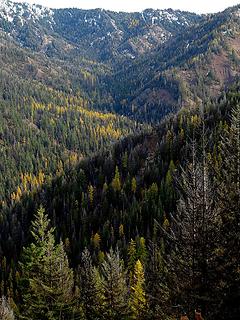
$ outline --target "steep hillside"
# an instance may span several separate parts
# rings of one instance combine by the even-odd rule
[[[76,163],[81,159],[92,154],[105,150],[114,142],[133,133],[141,131],[144,127],[126,118],[110,113],[98,112],[91,108],[91,104],[84,96],[67,94],[53,89],[35,81],[21,80],[12,76],[2,70],[0,74],[0,155],[0,205],[11,199],[18,199],[21,194],[37,188],[45,181],[49,179],[65,167]]]
[[[138,60],[129,67],[128,66],[118,70],[112,81],[106,81],[106,83],[112,84],[111,88],[112,92],[118,92],[116,99],[118,102],[115,106],[123,112],[140,117],[144,114],[147,118],[156,119],[158,114],[165,114],[164,109],[168,112],[177,109],[182,106],[195,106],[211,97],[218,96],[220,92],[237,78],[239,73],[239,65],[240,54],[239,50],[240,36],[240,27],[239,6],[229,9],[219,14],[207,16],[205,20],[201,23],[172,38],[164,44]]]
[[[16,196],[16,191],[22,182],[22,175],[34,174],[36,177],[41,171],[48,176],[55,173],[60,162],[65,162],[72,157],[78,159],[106,148],[113,142],[132,133],[144,129],[134,121],[157,122],[171,112],[175,113],[182,106],[193,107],[216,95],[238,77],[239,69],[239,7],[231,8],[220,14],[203,17],[184,12],[168,10],[161,11],[147,10],[142,13],[116,13],[100,10],[87,11],[74,9],[54,10],[41,7],[2,1],[0,11],[1,18],[0,51],[1,83],[0,91],[1,103],[1,154],[4,159],[8,159],[1,164],[1,202]],[[126,44],[130,49],[131,55],[135,55],[135,59],[129,58],[122,50]],[[168,36],[160,40],[163,28]],[[145,37],[149,32],[155,40]],[[50,167],[48,163],[50,158],[54,159]],[[10,151],[11,144],[17,147]],[[131,120],[125,118],[120,115],[128,116]],[[37,148],[42,149],[41,153],[37,152]],[[125,63],[116,63],[123,59]],[[91,57],[99,61],[91,61]],[[132,47],[135,40],[137,45]]]
[[[0,42],[1,48],[0,52],[2,69],[22,79],[32,79],[58,90],[69,93],[77,94],[81,93],[95,109],[112,111],[127,115],[133,116],[138,108],[138,100],[134,106],[125,98],[125,92],[117,85],[109,90],[109,86],[114,81],[112,75],[123,66],[131,66],[135,69],[135,60],[146,55],[157,47],[161,47],[172,38],[205,19],[205,18],[191,13],[171,10],[146,10],[141,13],[116,13],[99,9],[93,10],[81,10],[75,9],[53,10],[38,6],[13,2],[5,0],[0,5]],[[170,84],[174,89],[175,93],[171,96],[164,90],[146,101],[145,105],[166,96],[160,107],[154,107],[150,114],[151,118],[160,119],[170,111],[174,111],[178,96],[178,88],[174,85]],[[146,110],[141,118],[136,114],[135,118],[141,121],[150,121]],[[142,113],[142,96],[140,96],[139,109]],[[133,79],[136,71],[131,71]],[[120,105],[126,109],[121,111]]]
[[[58,216],[54,217],[56,224],[58,219],[71,219],[70,214],[76,211],[84,215],[80,220],[85,224],[82,230],[78,224],[77,229],[81,234],[78,241],[85,241],[86,237],[84,233],[85,227],[88,228],[87,235],[100,229],[103,233],[104,223],[109,222],[118,225],[120,220],[124,219],[127,229],[126,236],[139,232],[146,235],[153,226],[153,220],[149,218],[154,215],[153,212],[149,215],[143,212],[146,221],[140,215],[141,224],[138,223],[138,231],[135,230],[135,226],[127,223],[129,216],[127,212],[131,211],[132,205],[136,205],[135,201],[144,200],[148,189],[155,184],[156,192],[161,194],[161,205],[156,208],[156,214],[170,214],[175,208],[176,195],[173,177],[179,166],[185,166],[187,159],[191,154],[190,145],[194,135],[198,142],[202,137],[202,126],[204,121],[206,126],[205,130],[210,130],[209,141],[206,152],[209,152],[209,157],[216,157],[218,141],[221,137],[221,130],[227,129],[231,110],[239,105],[239,82],[232,89],[225,93],[217,100],[202,108],[189,109],[185,108],[176,115],[169,116],[158,126],[148,132],[130,136],[117,143],[106,151],[84,160],[75,166],[67,167],[53,180],[39,188],[39,192],[35,195],[29,193],[30,197],[23,195],[23,205],[30,203],[36,208],[40,205],[39,201],[44,198],[44,203],[49,213],[58,212]],[[61,221],[58,226],[64,226],[65,236],[76,235],[73,231],[68,232],[65,228],[73,226]],[[17,210],[21,209],[21,198],[8,204]],[[89,202],[88,193],[90,184],[94,188],[93,204]],[[132,184],[132,178],[136,178],[137,191]],[[137,215],[141,212],[136,210],[130,214]],[[110,203],[105,207],[105,196]],[[52,202],[55,195],[58,199]],[[53,207],[55,202],[57,207]]]
[[[175,112],[182,106],[194,106],[212,96],[217,96],[221,91],[235,80],[239,72],[239,7],[230,8],[219,14],[204,16],[198,16],[190,13],[170,10],[146,10],[141,13],[116,13],[100,9],[92,10],[69,9],[53,10],[25,4],[16,4],[6,0],[1,3],[1,24],[2,34],[1,39],[3,67],[25,78],[31,77],[59,90],[76,93],[80,90],[82,95],[90,99],[94,108],[116,112],[143,121],[158,121],[170,112]],[[18,57],[13,64],[10,57],[14,55]]]
[[[80,45],[82,51],[99,61],[107,61],[111,64],[128,59],[133,60],[137,57],[149,51],[153,48],[164,43],[170,38],[201,20],[201,17],[191,13],[171,10],[146,10],[140,13],[117,13],[99,9],[95,10],[85,10],[66,9],[56,11],[54,16],[57,25],[54,29],[57,33],[73,43]]]

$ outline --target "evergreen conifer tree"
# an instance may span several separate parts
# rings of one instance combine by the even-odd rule
[[[82,259],[79,271],[80,277],[80,282],[81,294],[80,296],[83,307],[84,314],[86,319],[93,320],[97,319],[99,317],[101,301],[101,285],[99,286],[99,274],[97,269],[93,267],[92,259],[89,250],[85,249],[82,254]]]
[[[22,312],[22,318],[27,319],[40,319],[44,320],[65,319],[70,319],[72,311],[71,305],[73,301],[73,290],[74,286],[73,277],[73,272],[69,267],[68,260],[62,242],[58,245],[55,244],[54,233],[54,229],[50,227],[50,221],[45,213],[43,208],[40,208],[35,216],[35,220],[32,223],[32,230],[33,242],[26,248],[24,248],[21,265],[21,278],[20,282],[22,295],[24,304]]]
[[[106,256],[106,258],[101,267],[103,279],[102,280],[102,284],[104,299],[103,298],[104,306],[103,311],[104,319],[111,319],[120,320],[127,319],[128,313],[127,290],[126,278],[126,274],[124,270],[123,262],[119,256],[119,252],[114,253],[112,249],[110,251]]]

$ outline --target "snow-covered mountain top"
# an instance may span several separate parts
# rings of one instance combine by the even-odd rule
[[[0,16],[5,19],[9,22],[13,22],[14,18],[19,18],[21,21],[26,20],[31,20],[36,21],[45,18],[51,18],[54,12],[50,9],[39,5],[33,5],[26,3],[17,3],[7,0],[0,0]]]
[[[166,42],[173,36],[183,31],[203,19],[202,17],[193,13],[177,11],[171,9],[163,10],[159,10],[147,9],[142,12],[129,13],[123,12],[114,12],[101,9],[87,10],[71,8],[61,9],[52,9],[44,7],[40,5],[33,5],[26,3],[19,3],[8,0],[0,0],[0,30],[6,33],[23,47],[29,48],[43,52],[54,50],[57,42],[61,48],[62,44],[61,41],[67,42],[69,47],[81,48],[81,52],[86,52],[87,57],[91,54],[92,59],[98,59],[101,61],[105,59],[112,59],[112,56],[123,56],[132,59]],[[51,42],[53,42],[51,49],[49,49]]]
[[[30,4],[26,2],[16,3],[18,2],[13,2],[9,0],[0,0],[0,15],[10,22],[17,16],[20,18],[37,20],[53,16],[55,12],[59,9],[52,9],[38,5]],[[152,24],[155,24],[161,20],[165,20],[171,22],[179,22],[179,24],[184,24],[188,25],[190,23],[185,18],[185,13],[180,11],[175,11],[171,9],[161,10],[147,9],[140,13],[139,13],[144,21],[151,19]],[[65,10],[71,10],[95,12],[99,11],[102,12],[107,12],[103,9],[90,10],[72,9],[62,9]],[[96,14],[99,16],[99,13]]]

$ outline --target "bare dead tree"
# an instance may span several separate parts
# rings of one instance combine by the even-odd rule
[[[184,290],[186,290],[190,305],[200,303],[205,310],[206,300],[209,299],[208,288],[210,284],[211,274],[215,260],[215,250],[218,244],[219,228],[219,211],[217,203],[217,195],[212,182],[210,168],[207,160],[206,145],[206,134],[203,120],[202,131],[202,142],[200,146],[200,153],[197,147],[197,143],[194,138],[191,142],[191,159],[182,170],[181,174],[177,181],[179,193],[179,199],[177,205],[177,211],[172,220],[172,234],[174,234],[176,255],[177,259],[177,271]]]

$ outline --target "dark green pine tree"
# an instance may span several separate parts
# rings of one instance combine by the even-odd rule
[[[23,306],[21,314],[21,318],[26,319],[40,319],[45,320],[62,319],[71,319],[72,314],[73,292],[74,285],[73,278],[73,272],[69,267],[68,260],[62,243],[56,245],[53,232],[55,230],[49,226],[50,222],[42,207],[40,208],[35,216],[35,219],[32,223],[32,231],[33,241],[23,252],[22,261],[20,265],[21,271],[21,276],[20,285],[23,301]]]
[[[137,260],[137,256],[136,243],[132,238],[131,240],[128,247],[128,269],[130,281],[131,282],[133,275],[135,264]]]
[[[163,257],[165,253],[163,242],[159,245],[156,243],[150,242],[149,247],[149,257],[148,262],[146,268],[146,293],[148,298],[149,306],[149,314],[148,314],[151,319],[159,320],[164,318],[164,314],[167,314],[167,309],[169,305],[170,290],[169,285],[169,275],[166,262]]]
[[[128,303],[127,299],[128,293],[126,281],[126,274],[124,270],[124,266],[122,261],[119,256],[119,252],[114,253],[111,248],[110,253],[107,254],[105,259],[101,266],[102,276],[103,300],[103,319],[121,320],[128,319],[129,310],[128,309]]]
[[[101,290],[98,290],[98,285],[96,269],[93,267],[92,260],[89,250],[86,248],[82,254],[81,264],[79,270],[79,280],[81,291],[80,297],[81,303],[83,307],[83,311],[86,319],[95,320],[99,318],[101,313],[101,308],[100,304],[102,299],[99,299],[99,295],[101,295]]]

